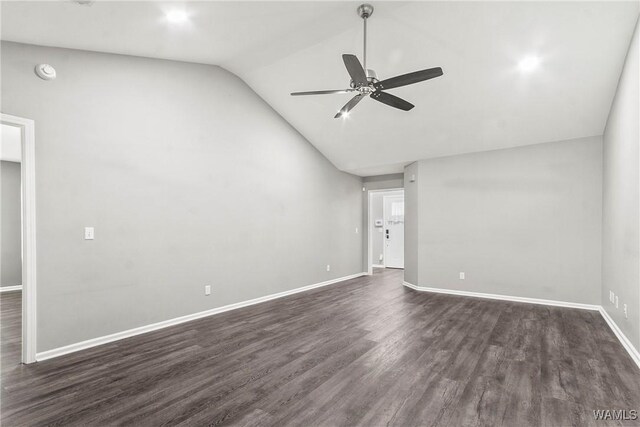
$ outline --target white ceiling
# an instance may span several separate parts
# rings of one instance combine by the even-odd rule
[[[97,2],[85,7],[71,2],[2,2],[2,39],[30,43],[222,65],[242,78],[339,168],[362,176],[402,171],[403,165],[418,159],[554,141],[602,134],[622,65],[639,12],[639,1],[615,2],[373,2],[376,9],[369,23],[368,64],[383,78],[434,66],[443,67],[444,77],[389,91],[417,105],[411,112],[402,112],[369,99],[362,101],[347,119],[333,119],[334,114],[349,98],[349,94],[291,98],[291,91],[344,88],[349,84],[340,54],[344,53],[362,54],[362,22],[355,12],[358,2]],[[186,10],[190,16],[188,24],[171,25],[164,18],[164,11],[178,8]],[[523,74],[516,64],[527,55],[536,55],[542,60],[538,70]]]

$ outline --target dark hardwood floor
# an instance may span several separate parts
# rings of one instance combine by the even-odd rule
[[[538,425],[637,425],[639,421],[594,421],[593,409],[640,409],[640,372],[597,312],[417,292],[401,286],[402,270],[376,270],[374,275],[198,320],[28,366],[19,365],[19,294],[2,294],[2,425],[150,425],[366,425],[519,426]]]
[[[21,356],[21,320],[22,305],[21,290],[12,292],[0,293],[0,370],[3,381],[5,376],[15,369],[20,366]],[[3,395],[4,394],[0,394],[0,399]]]

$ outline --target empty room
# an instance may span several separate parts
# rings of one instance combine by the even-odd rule
[[[64,0],[56,1],[0,1],[0,424],[4,426],[509,426],[640,426],[640,1],[142,1]]]

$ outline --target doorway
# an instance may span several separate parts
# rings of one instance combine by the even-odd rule
[[[35,303],[36,291],[35,186],[35,142],[34,121],[5,114],[0,114],[1,135],[0,139],[1,209],[0,234],[1,263],[0,274],[0,302],[2,306],[3,335],[2,333],[3,367],[9,364],[31,363],[36,361],[36,307]]]
[[[388,195],[383,197],[384,237],[384,252],[383,259],[385,268],[393,268],[404,269],[404,194],[401,195]]]
[[[404,268],[404,188],[396,188],[395,189],[369,190],[368,247],[368,273],[373,275],[373,269],[392,268]]]

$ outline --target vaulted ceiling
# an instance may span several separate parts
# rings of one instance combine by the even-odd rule
[[[85,6],[71,2],[1,2],[3,40],[220,65],[237,74],[340,169],[364,176],[402,171],[404,164],[420,159],[554,141],[602,134],[630,39],[640,11],[638,1],[570,2],[372,2],[376,10],[369,21],[368,64],[382,78],[440,65],[445,76],[389,91],[417,105],[408,113],[365,98],[347,119],[333,119],[334,114],[351,97],[347,94],[291,98],[291,91],[345,88],[350,83],[340,55],[346,52],[362,56],[362,21],[356,14],[357,2],[95,2]],[[165,12],[177,9],[184,10],[190,18],[180,25],[167,22]],[[540,60],[537,68],[526,73],[517,64],[529,55]]]

